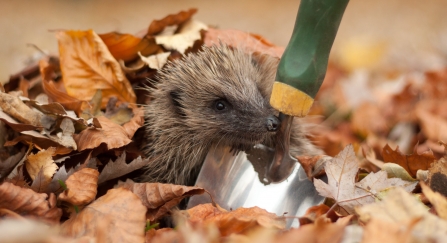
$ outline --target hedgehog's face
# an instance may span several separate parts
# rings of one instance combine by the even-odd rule
[[[194,92],[190,92],[183,90],[178,90],[169,92],[171,103],[175,108],[177,115],[182,121],[183,125],[186,129],[191,131],[191,140],[199,139],[203,142],[224,144],[239,149],[247,149],[263,141],[278,130],[280,123],[279,119],[275,115],[274,109],[269,105],[267,97],[264,97],[257,87],[255,82],[251,81],[242,87],[225,86],[220,82],[208,82],[208,87],[197,87]],[[215,87],[211,87],[214,83]]]

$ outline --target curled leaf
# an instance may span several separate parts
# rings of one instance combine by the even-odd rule
[[[54,147],[51,147],[46,150],[42,150],[35,154],[30,154],[28,157],[25,165],[28,173],[34,181],[40,171],[42,170],[43,175],[43,180],[40,186],[41,188],[45,188],[51,181],[51,179],[55,172],[57,171],[58,167],[54,162],[52,158],[56,150]]]
[[[62,214],[62,210],[56,207],[56,202],[54,194],[50,194],[50,198],[46,193],[37,193],[30,189],[19,187],[12,184],[8,182],[3,182],[5,183],[0,184],[0,208],[5,208],[20,214],[22,215],[26,215],[54,223],[58,222]]]

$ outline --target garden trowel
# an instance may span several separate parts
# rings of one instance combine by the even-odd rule
[[[345,9],[349,0],[302,0],[299,9],[291,39],[280,61],[277,71],[276,80],[273,87],[270,104],[280,112],[281,126],[276,136],[277,144],[276,148],[270,148],[260,144],[247,152],[231,153],[230,148],[224,147],[213,149],[207,155],[197,180],[195,184],[208,190],[216,203],[228,210],[244,207],[257,206],[279,215],[292,216],[286,226],[298,226],[298,220],[293,220],[293,216],[302,216],[309,207],[322,203],[324,198],[318,195],[312,182],[307,177],[305,172],[296,159],[292,158],[289,153],[290,133],[293,117],[303,117],[307,115],[326,74],[329,54]],[[188,208],[203,203],[210,202],[209,196],[202,195],[193,197],[189,201]]]

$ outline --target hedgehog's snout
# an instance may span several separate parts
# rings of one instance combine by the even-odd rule
[[[272,132],[274,132],[278,130],[281,122],[280,121],[276,116],[272,115],[270,115],[266,120],[266,125],[267,131]]]

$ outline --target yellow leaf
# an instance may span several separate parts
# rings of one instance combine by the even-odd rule
[[[93,97],[97,90],[102,90],[102,106],[106,105],[110,97],[115,96],[122,102],[136,103],[136,96],[129,82],[125,76],[119,64],[113,57],[100,37],[91,30],[87,31],[61,31],[56,34],[59,43],[60,61],[65,89],[70,96],[75,97],[81,100],[89,100]]]
[[[30,154],[26,162],[26,168],[29,175],[34,180],[41,169],[43,170],[43,175],[44,179],[43,184],[41,187],[45,188],[45,186],[49,184],[53,175],[57,171],[58,167],[52,158],[52,156],[56,151],[56,147],[50,147],[46,150],[42,150],[35,154]]]

